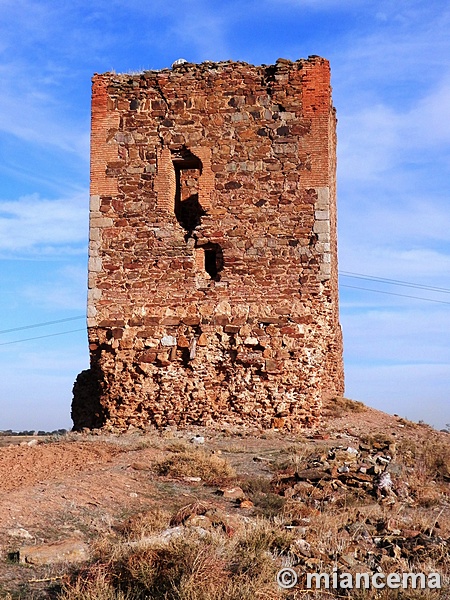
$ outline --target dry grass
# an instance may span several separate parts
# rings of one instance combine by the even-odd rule
[[[395,516],[389,508],[374,505],[363,514],[356,510],[336,510],[321,514],[311,511],[307,520],[310,524],[306,538],[311,546],[311,555],[318,558],[313,566],[308,566],[308,559],[295,552],[298,533],[286,528],[283,517],[275,519],[257,518],[248,523],[231,538],[217,531],[203,533],[186,527],[184,535],[162,543],[155,542],[151,547],[133,547],[117,541],[98,548],[96,561],[65,584],[58,600],[255,600],[259,598],[268,600],[297,599],[323,600],[333,598],[348,597],[343,590],[304,590],[302,576],[298,588],[285,594],[275,583],[276,575],[281,566],[293,564],[298,572],[332,572],[332,566],[339,556],[352,552],[361,543],[367,523],[373,523],[373,529],[387,526],[396,519],[396,525],[404,516],[399,508]],[[385,555],[380,564],[384,572],[448,572],[450,562],[445,550],[438,556],[418,557],[413,564]],[[353,590],[350,597],[357,600],[429,600],[440,597],[438,592],[426,590],[372,590]],[[350,534],[344,535],[349,525],[359,521],[361,526],[350,530]],[[366,571],[367,567],[361,569],[348,568],[347,572]],[[193,506],[185,509],[189,512],[197,510]]]
[[[181,508],[171,517],[170,522],[170,526],[177,526],[182,524],[191,516],[203,515],[209,510],[213,508],[213,505],[204,502],[196,501]]]
[[[303,469],[312,455],[321,454],[322,446],[318,445],[312,450],[310,445],[306,442],[301,442],[288,446],[281,452],[279,456],[270,466],[271,469],[276,472],[293,472]],[[327,451],[324,446],[323,448],[326,456]]]
[[[130,517],[116,528],[117,531],[128,539],[133,540],[142,538],[160,531],[166,528],[170,525],[171,513],[161,508],[157,507],[155,509],[135,514]]]
[[[438,436],[430,429],[430,436],[425,438],[417,439],[417,437],[410,437],[403,440],[398,449],[399,454],[403,462],[408,466],[414,469],[418,476],[424,480],[434,479],[450,481],[450,436]]]
[[[346,413],[351,412],[358,413],[363,412],[367,409],[365,405],[360,401],[356,401],[343,397],[337,397],[331,399],[324,404],[323,409],[323,415],[326,417],[338,417]]]
[[[283,596],[274,581],[279,564],[272,558],[288,550],[293,537],[283,527],[265,520],[259,520],[244,528],[236,538],[231,539],[214,532],[205,536],[186,529],[185,535],[171,539],[168,543],[145,548],[111,547],[109,553],[104,547],[102,557],[64,586],[59,600],[223,600],[253,600],[257,598],[280,600]]]
[[[116,589],[110,581],[111,577],[109,573],[102,569],[98,569],[97,571],[93,570],[86,579],[82,578],[77,578],[74,582],[64,583],[60,598],[67,600],[134,600],[135,596],[130,592],[123,592]]]
[[[155,464],[154,469],[158,475],[169,476],[174,478],[193,477],[200,477],[205,483],[219,485],[231,481],[236,477],[235,471],[227,461],[219,456],[200,448],[180,444],[174,445],[170,448],[171,455]]]

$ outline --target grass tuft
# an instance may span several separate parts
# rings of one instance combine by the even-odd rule
[[[202,449],[192,447],[182,446],[174,451],[172,448],[172,455],[154,464],[155,471],[158,475],[169,476],[174,478],[193,477],[199,477],[205,482],[212,485],[220,485],[228,482],[236,477],[236,473],[229,463],[223,458]]]

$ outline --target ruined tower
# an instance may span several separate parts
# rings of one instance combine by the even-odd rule
[[[75,385],[72,412],[75,427],[184,424],[222,423],[295,426],[316,424],[324,397],[343,393],[342,340],[338,312],[336,210],[336,120],[331,98],[329,62],[315,56],[293,62],[281,58],[272,66],[256,66],[235,62],[176,64],[170,69],[127,75],[109,73],[93,76],[92,98],[90,234],[89,259],[88,328],[91,368],[79,375]]]

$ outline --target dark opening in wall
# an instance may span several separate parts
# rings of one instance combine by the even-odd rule
[[[218,244],[211,243],[203,246],[204,254],[204,268],[205,270],[213,280],[218,281],[221,279],[219,274],[223,269],[224,264],[223,257],[223,252],[221,246]]]
[[[199,201],[199,182],[202,171],[202,164],[199,158],[186,149],[183,149],[173,153],[173,163],[175,171],[176,183],[175,204],[174,208],[176,217],[181,226],[191,235],[195,228],[201,224],[201,217],[206,214]]]

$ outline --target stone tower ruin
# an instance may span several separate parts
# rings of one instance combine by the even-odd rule
[[[293,62],[281,58],[272,66],[254,66],[239,62],[176,64],[170,69],[130,75],[102,74],[93,77],[92,102],[88,329],[91,369],[80,374],[75,384],[72,416],[75,427],[209,424],[213,422],[293,427],[317,424],[323,398],[343,393],[342,341],[338,309],[336,213],[336,120],[331,98],[329,62],[314,56]]]

